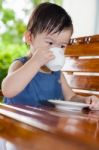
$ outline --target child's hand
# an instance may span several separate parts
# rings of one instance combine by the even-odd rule
[[[99,98],[93,95],[91,96],[89,96],[85,98],[85,102],[88,104],[90,104],[90,109],[97,109],[98,108],[99,110]]]
[[[34,51],[32,57],[33,57],[33,61],[34,59],[40,67],[44,65],[50,61],[51,60],[55,58],[54,54],[49,50],[48,49],[44,47],[42,47],[38,48],[36,51],[35,49],[35,53]]]

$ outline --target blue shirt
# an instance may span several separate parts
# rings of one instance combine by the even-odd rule
[[[59,100],[57,99],[62,99],[62,100],[64,99],[62,91],[60,81],[59,83],[60,77],[60,73],[62,72],[58,71],[57,72],[49,73],[38,72],[28,84],[24,89],[23,91],[22,91],[14,97],[13,98],[9,98],[5,97],[4,99],[4,103],[9,104],[21,104],[25,105],[36,106],[36,107],[41,105],[41,103],[50,99],[56,100],[55,99]],[[23,64],[27,62],[28,61],[27,57],[23,57],[18,59],[16,59],[22,62]],[[24,74],[23,77],[25,76]]]

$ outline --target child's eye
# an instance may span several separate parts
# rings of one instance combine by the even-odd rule
[[[49,42],[49,45],[53,45],[53,42]]]
[[[46,41],[48,45],[53,45],[53,42],[47,41]]]
[[[65,48],[65,45],[61,45],[61,48]]]

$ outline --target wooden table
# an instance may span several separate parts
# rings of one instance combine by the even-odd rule
[[[86,110],[78,111],[68,110],[66,111],[58,110],[55,108],[36,108],[25,106],[17,106],[5,105],[1,104],[0,107],[0,137],[14,144],[17,149],[20,150],[99,150],[99,111],[91,111],[84,109]]]

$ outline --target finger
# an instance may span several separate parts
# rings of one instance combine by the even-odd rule
[[[92,100],[92,102],[90,106],[90,108],[94,108],[98,107],[99,103],[97,100]]]
[[[91,98],[89,97],[86,98],[86,103],[89,104],[93,103],[92,102]]]
[[[47,62],[49,62],[51,60],[55,59],[55,56],[51,55],[47,58]]]

